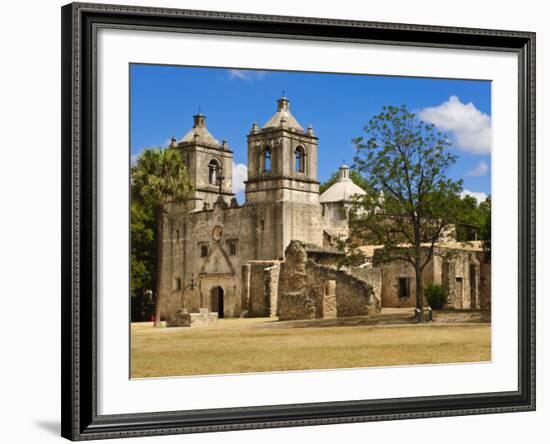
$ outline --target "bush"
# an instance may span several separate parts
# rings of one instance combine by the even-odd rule
[[[424,288],[424,294],[430,307],[436,310],[442,309],[444,305],[447,301],[447,295],[445,290],[442,286],[435,284],[431,284]]]

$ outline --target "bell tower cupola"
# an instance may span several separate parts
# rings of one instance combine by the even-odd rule
[[[246,205],[253,213],[253,230],[256,248],[255,259],[266,259],[272,257],[283,258],[285,250],[291,240],[299,240],[308,244],[323,245],[323,231],[321,222],[322,210],[319,200],[319,183],[317,179],[317,159],[318,139],[310,125],[305,131],[291,112],[291,101],[283,95],[277,101],[276,111],[270,119],[261,127],[254,123],[248,135],[248,178],[245,183]]]
[[[179,150],[187,167],[190,180],[193,187],[192,210],[211,209],[218,200],[223,199],[227,204],[233,196],[232,184],[233,152],[225,140],[221,143],[213,137],[207,128],[205,115],[200,112],[193,116],[193,126],[179,142],[172,138],[170,148]]]
[[[281,201],[317,202],[319,184],[317,180],[317,157],[318,139],[315,135],[311,124],[305,131],[290,111],[290,99],[283,96],[278,99],[276,113],[260,128],[255,122],[248,136],[248,179],[246,183],[246,198],[248,203],[270,199]]]

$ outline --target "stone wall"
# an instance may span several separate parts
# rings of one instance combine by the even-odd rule
[[[478,252],[477,256],[480,263],[480,296],[479,300],[481,309],[491,309],[491,263],[490,259],[485,252]]]
[[[321,312],[321,317],[325,319],[332,319],[337,318],[337,310],[336,287],[336,280],[326,280],[324,283],[324,294],[322,299]]]
[[[486,264],[480,251],[464,248],[465,249],[437,247],[433,257],[423,270],[423,286],[434,284],[442,285],[447,292],[447,307],[458,309],[477,309],[490,307],[490,265]],[[414,307],[416,303],[416,281],[414,269],[410,263],[401,260],[385,263],[378,262],[375,252],[374,261],[375,267],[380,267],[382,271],[381,299],[383,307]],[[400,297],[400,286],[399,279],[409,279],[409,297]],[[423,258],[428,253],[426,249]],[[427,305],[426,299],[423,304]]]
[[[281,321],[303,319],[315,319],[317,315],[316,301],[314,301],[308,296],[308,292],[304,289],[296,292],[287,292],[279,294],[278,309],[278,319]]]
[[[312,261],[308,261],[307,268],[308,285],[311,290],[310,297],[318,303],[317,317],[323,317],[322,309],[325,293],[325,284],[329,281],[335,281],[336,306],[337,316],[342,317],[365,315],[372,311],[380,311],[380,305],[375,296],[373,285],[365,278],[359,277],[344,269],[318,264]]]
[[[480,308],[479,300],[480,282],[480,264],[476,252],[458,251],[453,251],[450,257],[442,260],[444,268],[448,263],[449,271],[449,275],[444,286],[447,291],[448,298],[447,303],[447,308],[464,309],[476,309]]]
[[[377,262],[375,252],[374,264],[377,269],[379,266],[382,271],[381,282],[381,302],[383,307],[416,307],[416,280],[414,268],[410,263],[400,260],[398,260],[382,264]],[[399,279],[408,279],[408,284],[409,292],[407,297],[400,297],[399,292]],[[423,276],[424,286],[432,283],[433,279],[432,267],[428,266],[424,269]]]
[[[245,291],[248,295],[248,299],[246,308],[248,317],[258,317],[275,316],[277,308],[277,298],[279,271],[279,261],[249,261],[246,265],[249,270],[248,287]]]
[[[186,309],[182,309],[177,312],[174,320],[167,326],[178,327],[204,327],[213,325],[217,322],[218,318],[218,313],[210,312],[206,309],[202,308],[196,313],[189,313]]]
[[[351,267],[347,270],[355,276],[371,285],[373,290],[373,295],[375,299],[374,304],[380,308],[382,305],[382,269],[373,267],[370,264],[369,266],[359,267]]]
[[[212,209],[190,212],[185,205],[167,205],[164,221],[163,257],[161,279],[161,310],[163,319],[173,318],[178,309],[185,308],[190,312],[195,312],[200,308],[212,309],[211,292],[213,287],[221,285],[224,295],[224,316],[240,316],[248,310],[249,298],[254,295],[254,305],[258,300],[258,293],[248,294],[248,288],[242,284],[251,277],[243,275],[243,266],[252,260],[268,260],[272,264],[282,257],[284,249],[282,231],[283,227],[282,223],[284,208],[283,203],[269,202],[264,204],[249,204],[242,206],[215,205]],[[264,308],[257,311],[269,316],[271,311],[266,312]],[[189,290],[191,286],[198,289],[198,294]],[[275,301],[271,301],[267,305],[276,307]],[[278,277],[274,276],[272,280],[277,283]],[[276,290],[271,290],[269,294],[275,294]],[[230,249],[233,242],[234,250]]]
[[[379,301],[375,296],[373,287],[368,281],[367,277],[354,276],[351,272],[333,266],[320,264],[308,258],[305,246],[301,242],[292,241],[286,251],[285,256],[285,262],[281,264],[279,278],[279,290],[278,315],[280,320],[295,319],[329,318],[351,316],[366,315],[372,310],[376,311],[380,309]],[[370,273],[374,277],[377,273]]]
[[[291,241],[285,252],[285,260],[280,267],[278,291],[278,302],[277,313],[279,320],[298,319],[311,319],[316,317],[316,302],[309,297],[309,289],[307,285],[306,265],[307,261],[307,254],[303,244],[297,241]]]

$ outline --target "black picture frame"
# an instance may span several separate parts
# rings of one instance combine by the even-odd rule
[[[62,437],[77,440],[309,425],[526,411],[535,409],[535,33],[526,32],[294,17],[78,3],[72,3],[62,7],[62,98]],[[518,391],[320,403],[109,415],[97,415],[96,346],[96,151],[95,31],[100,27],[200,33],[361,43],[368,43],[511,52],[517,54],[519,69],[519,131],[518,148],[519,188],[518,349]]]

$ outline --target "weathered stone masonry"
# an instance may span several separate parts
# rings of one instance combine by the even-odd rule
[[[377,311],[383,306],[414,306],[414,293],[407,298],[399,297],[399,281],[411,277],[411,270],[402,264],[339,269],[337,265],[341,256],[331,245],[348,235],[347,217],[353,205],[353,196],[365,193],[350,180],[348,166],[341,166],[337,182],[320,196],[317,174],[318,139],[310,125],[305,131],[291,113],[288,99],[282,97],[277,102],[277,111],[261,129],[255,122],[247,137],[248,151],[248,178],[245,184],[245,204],[239,205],[233,193],[232,175],[233,153],[226,141],[218,142],[207,129],[205,115],[194,115],[193,126],[181,140],[173,138],[169,149],[179,150],[188,169],[194,192],[188,204],[167,204],[164,220],[164,254],[162,260],[161,287],[162,315],[169,325],[209,324],[215,317],[266,316],[288,319],[328,318],[363,315]],[[449,305],[456,308],[484,308],[490,306],[490,270],[479,249],[459,252],[454,259],[446,262],[434,259],[425,272],[425,281],[445,284],[451,295]]]

